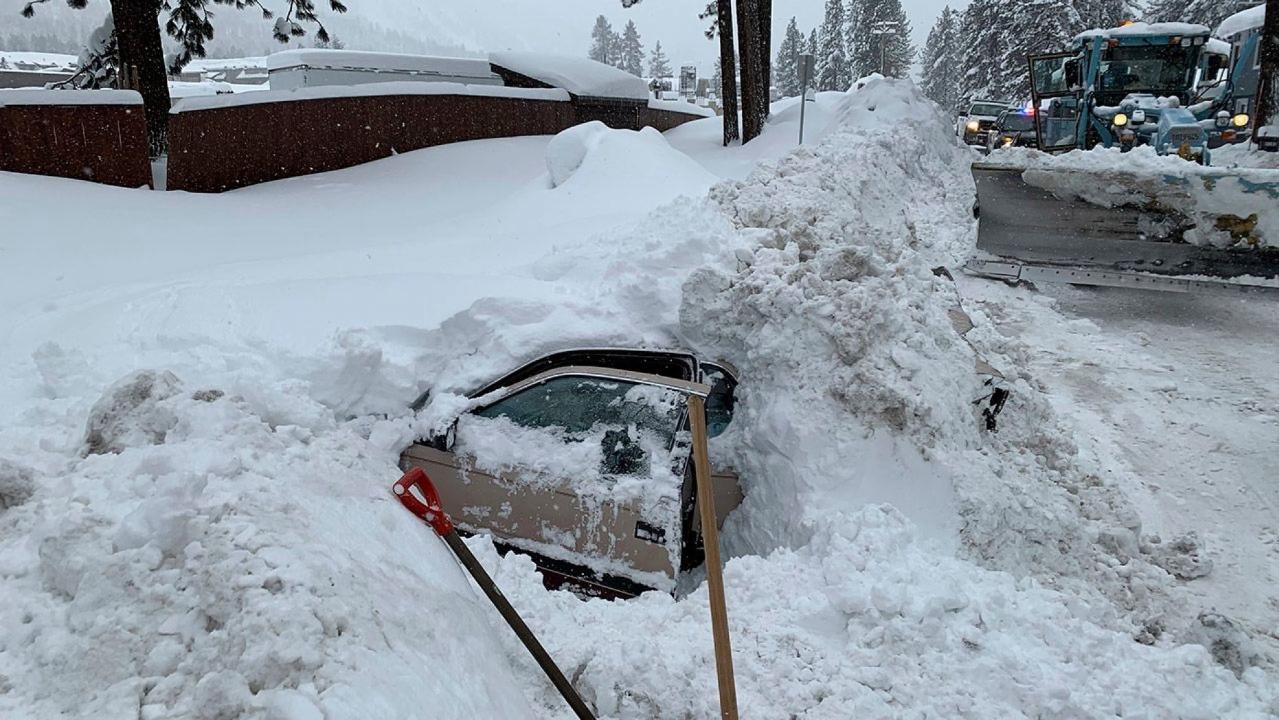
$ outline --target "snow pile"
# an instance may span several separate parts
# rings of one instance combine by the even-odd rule
[[[68,462],[58,447],[33,449],[19,460],[6,449],[0,464],[0,675],[9,694],[0,693],[0,714],[7,718],[50,717],[63,713],[84,717],[309,718],[326,714],[347,718],[408,717],[428,706],[441,717],[536,717],[507,667],[492,662],[501,655],[485,614],[451,557],[426,528],[395,506],[386,489],[396,474],[393,453],[368,441],[371,421],[339,425],[295,383],[262,388],[254,398],[184,386],[174,375],[143,372],[110,388],[90,414],[89,441],[110,437],[111,452]]]
[[[1265,16],[1265,3],[1239,11],[1223,20],[1216,30],[1216,36],[1224,39],[1253,28],[1258,28],[1263,25]]]
[[[296,68],[334,69],[472,77],[478,80],[487,81],[494,77],[487,60],[474,58],[446,57],[347,50],[321,49],[292,49],[270,54],[265,59],[265,66],[269,71]],[[219,69],[234,66],[216,65]]]
[[[1186,218],[1183,239],[1190,243],[1220,246],[1251,244],[1279,246],[1279,171],[1262,167],[1211,167],[1188,162],[1174,155],[1158,155],[1151,146],[1142,146],[1125,153],[1118,148],[1097,148],[1088,151],[1078,150],[1054,156],[1019,148],[1004,149],[992,154],[986,163],[994,166],[1021,168],[1023,180],[1065,199],[1075,198],[1104,207],[1132,206],[1170,208]],[[1238,161],[1241,150],[1228,150],[1225,159]]]
[[[588,188],[617,175],[624,168],[634,184],[656,183],[676,194],[698,194],[715,179],[686,156],[672,149],[660,132],[648,126],[639,131],[613,130],[597,120],[567,129],[556,135],[547,146],[546,162],[552,188]]]

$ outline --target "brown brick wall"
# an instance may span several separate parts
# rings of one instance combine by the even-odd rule
[[[7,105],[0,107],[0,170],[79,179],[126,187],[149,186],[151,179],[145,121],[141,105]]]
[[[399,153],[458,141],[527,135],[553,134],[572,124],[572,107],[568,102],[454,95],[401,95],[295,100],[179,112],[170,117],[167,189],[201,192],[215,192],[285,178],[348,167]]]

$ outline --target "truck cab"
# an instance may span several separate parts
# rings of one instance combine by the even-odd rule
[[[1149,143],[1161,153],[1173,153],[1204,163],[1208,162],[1209,136],[1242,119],[1219,113],[1222,100],[1201,98],[1200,80],[1207,70],[1217,71],[1219,63],[1206,58],[1210,37],[1207,27],[1182,23],[1131,23],[1117,28],[1087,31],[1075,37],[1068,51],[1030,56],[1032,94],[1038,113],[1037,132],[1041,149],[1057,151],[1098,146],[1128,148]]]
[[[988,100],[975,100],[959,113],[956,124],[956,133],[961,143],[968,145],[986,146],[988,133],[993,127],[998,116],[1010,106],[1007,102]]]

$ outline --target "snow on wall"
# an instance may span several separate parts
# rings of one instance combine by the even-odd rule
[[[647,105],[649,109],[691,114],[703,117],[713,117],[717,114],[708,107],[701,106],[682,100],[658,100],[653,98],[649,98]]]
[[[1265,4],[1263,3],[1236,13],[1223,20],[1216,30],[1215,35],[1221,38],[1229,38],[1234,35],[1263,25],[1265,16]]]
[[[142,99],[138,91],[128,90],[12,89],[0,89],[0,106],[66,105],[142,105]]]
[[[490,53],[489,60],[493,64],[568,91],[574,95],[644,100],[650,97],[647,84],[640,78],[613,67],[582,57],[525,52],[506,51]]]
[[[170,112],[176,113],[286,101],[358,97],[369,97],[403,95],[453,95],[538,100],[566,101],[570,99],[568,93],[559,89],[530,89],[485,85],[403,81],[347,86],[330,86],[302,88],[294,90],[268,90],[239,94],[184,99],[174,105]]]

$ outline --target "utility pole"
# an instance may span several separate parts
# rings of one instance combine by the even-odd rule
[[[894,37],[900,34],[900,27],[898,22],[894,21],[882,21],[874,24],[871,31],[872,35],[877,37],[881,56],[880,71],[881,75],[887,76],[886,65],[886,46],[889,38]]]

